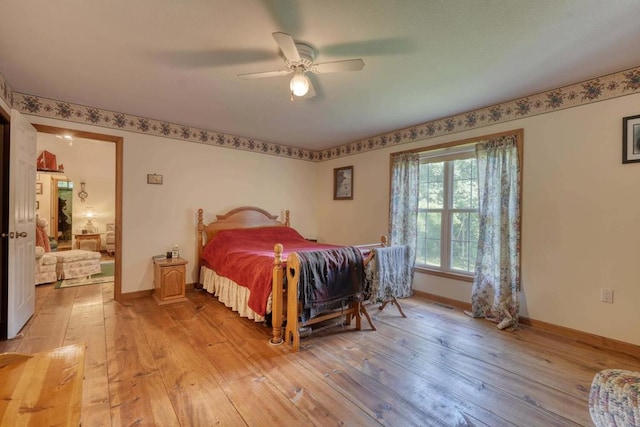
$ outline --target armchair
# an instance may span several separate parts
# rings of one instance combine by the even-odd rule
[[[56,257],[44,251],[46,250],[41,246],[35,246],[35,283],[36,285],[55,282],[57,279],[56,267],[57,261]]]
[[[35,258],[35,285],[54,282],[57,280],[56,267],[57,259],[49,253],[52,251],[49,236],[47,235],[46,228],[49,224],[45,219],[37,218],[36,223],[36,235]],[[57,248],[57,241],[55,246]]]

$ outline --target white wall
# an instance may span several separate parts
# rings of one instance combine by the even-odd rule
[[[122,272],[122,292],[127,293],[151,289],[153,280],[151,257],[171,249],[174,244],[179,245],[182,256],[189,261],[187,282],[197,282],[196,237],[196,213],[198,208],[205,209],[205,222],[211,222],[216,216],[236,207],[248,205],[260,207],[272,213],[283,215],[286,209],[291,210],[291,224],[305,236],[316,236],[317,214],[315,204],[316,165],[310,162],[289,159],[121,131],[33,116],[26,116],[32,123],[36,123],[124,137],[123,179]],[[147,185],[147,176],[150,172],[163,175],[163,185]],[[88,181],[87,190],[92,197],[92,187]]]
[[[524,127],[524,138],[521,314],[526,317],[635,344],[640,344],[640,276],[637,272],[637,247],[640,240],[640,196],[640,164],[622,164],[622,117],[639,114],[640,93],[511,122],[320,163],[318,169],[318,238],[322,241],[353,244],[372,240],[388,229],[389,154],[394,152]],[[415,289],[470,303],[471,283],[416,273]],[[332,201],[332,168],[354,165],[354,201]],[[614,304],[600,303],[600,288],[614,289]]]
[[[50,187],[52,178],[66,178],[73,182],[72,219],[72,230],[74,234],[79,233],[88,221],[84,216],[89,209],[97,216],[91,221],[102,235],[102,246],[104,250],[106,223],[115,223],[115,144],[111,142],[99,141],[87,139],[76,139],[70,146],[69,141],[58,138],[54,134],[38,133],[38,156],[44,149],[56,155],[58,165],[64,164],[64,175],[39,172],[40,180],[43,184],[43,194],[35,196],[40,205],[39,213],[40,217],[47,218],[51,223],[50,208]],[[78,197],[81,187],[81,182],[85,182],[85,186],[88,196],[84,202]],[[75,238],[73,244],[75,246]]]

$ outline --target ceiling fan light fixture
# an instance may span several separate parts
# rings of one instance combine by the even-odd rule
[[[290,88],[293,95],[300,97],[304,96],[308,93],[310,84],[308,79],[305,75],[303,69],[298,68],[295,72],[293,77],[290,82]]]

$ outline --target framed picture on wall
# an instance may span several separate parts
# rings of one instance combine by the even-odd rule
[[[150,184],[162,185],[163,183],[163,175],[157,174],[147,174],[147,183]]]
[[[36,194],[39,195],[43,194],[43,183],[41,182],[36,182]]]
[[[353,166],[346,166],[348,167],[336,168],[334,170],[334,200],[353,200]]]
[[[623,118],[623,163],[640,162],[640,115],[636,115]]]

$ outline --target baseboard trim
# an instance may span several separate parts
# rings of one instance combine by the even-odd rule
[[[414,290],[414,296],[424,299],[432,300],[436,302],[454,307],[463,310],[471,310],[471,304],[461,301],[429,293],[421,291]]]
[[[121,296],[121,300],[123,301],[135,299],[144,297],[151,296],[153,291],[151,290],[144,290],[140,291],[126,293],[122,293]]]
[[[121,294],[121,298],[123,301],[151,296],[153,294],[153,290],[151,289],[149,290],[145,290]],[[189,290],[194,289],[195,285],[194,283],[188,283],[186,284],[185,285],[185,290]]]
[[[605,337],[573,329],[521,316],[519,320],[521,324],[540,330],[564,337],[571,340],[596,348],[625,354],[637,359],[640,352],[640,346],[610,338]],[[425,292],[414,290],[414,296],[454,307],[463,310],[471,310],[471,304],[469,303]]]

